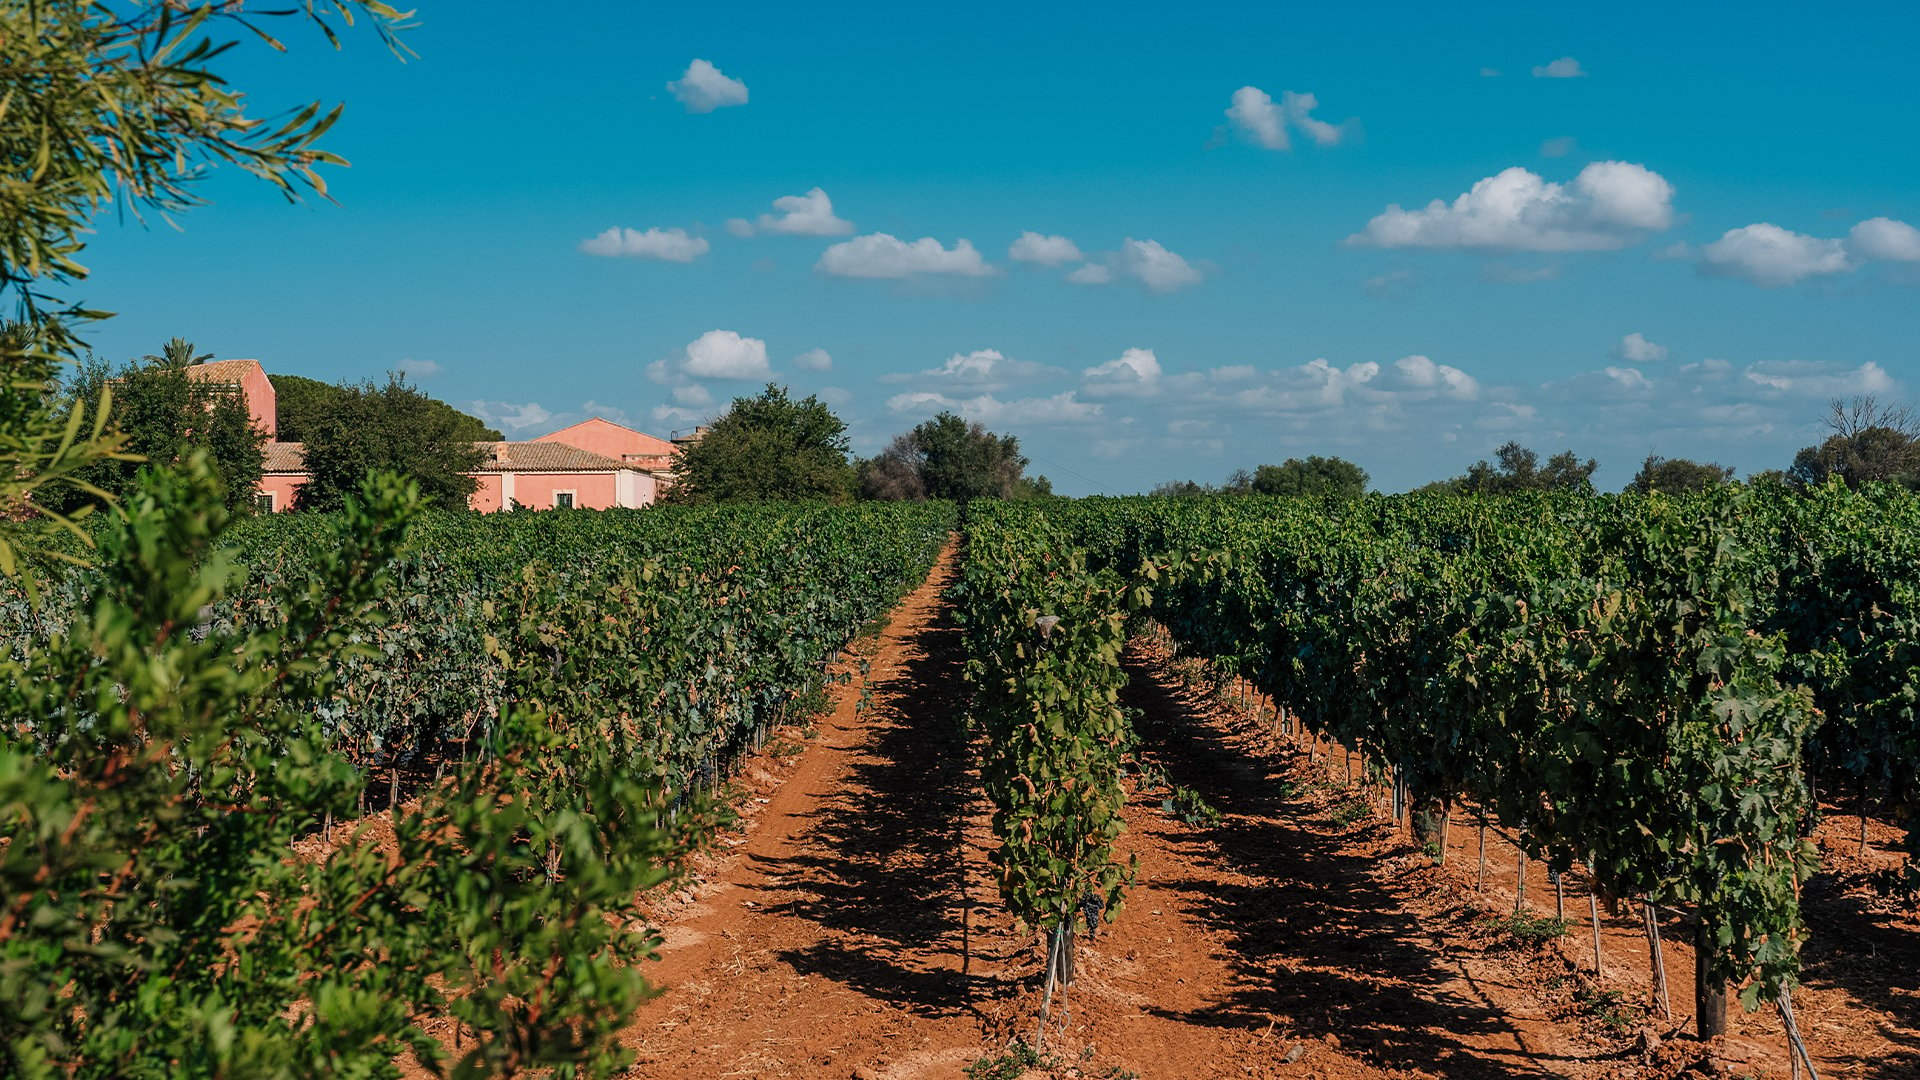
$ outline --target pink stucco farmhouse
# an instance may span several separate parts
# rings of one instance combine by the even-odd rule
[[[484,442],[475,445],[486,455],[474,475],[477,486],[469,501],[472,508],[486,513],[515,506],[531,509],[598,509],[650,506],[671,483],[673,463],[681,445],[599,418],[594,418],[529,441]],[[264,475],[255,499],[263,511],[292,510],[299,489],[307,481],[302,443],[277,440],[277,401],[271,380],[257,360],[235,359],[197,365],[188,369],[191,378],[239,387],[256,426],[267,435]]]

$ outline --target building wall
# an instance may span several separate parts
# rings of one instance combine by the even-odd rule
[[[553,508],[555,492],[569,490],[575,492],[574,507],[585,509],[604,509],[618,506],[617,472],[599,473],[518,473],[513,476],[514,493],[512,497],[519,505],[529,509],[542,510]]]
[[[261,365],[253,364],[241,380],[241,386],[255,427],[265,432],[268,440],[273,442],[277,437],[277,395],[268,376]]]
[[[262,477],[259,492],[273,495],[273,512],[285,512],[293,509],[297,492],[306,482],[306,476],[283,474],[269,474]]]
[[[505,495],[503,489],[503,475],[496,473],[484,473],[476,475],[477,486],[471,496],[469,504],[472,509],[483,512],[499,511],[505,504]]]
[[[596,418],[532,440],[538,442],[560,443],[619,460],[634,456],[644,456],[667,459],[676,451],[672,444],[665,440]]]

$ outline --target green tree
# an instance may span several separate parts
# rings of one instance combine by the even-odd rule
[[[1592,475],[1597,469],[1597,461],[1591,458],[1582,463],[1570,449],[1554,455],[1542,466],[1537,454],[1516,441],[1511,441],[1496,449],[1496,463],[1483,460],[1470,467],[1467,473],[1451,482],[1456,491],[1472,494],[1502,494],[1523,491],[1567,490],[1588,493],[1593,492]]]
[[[153,465],[178,464],[196,451],[205,451],[228,510],[248,513],[263,474],[265,433],[255,426],[243,395],[236,386],[193,378],[188,361],[204,360],[190,343],[175,337],[161,355],[151,355],[115,370],[96,362],[82,363],[66,394],[77,411],[112,387],[111,425],[124,435],[124,450],[138,459],[98,461],[80,474],[101,496],[70,488],[54,505],[72,511],[88,500],[122,496],[132,489],[143,462]]]
[[[182,369],[204,363],[214,358],[213,353],[201,354],[197,353],[194,344],[184,338],[174,337],[165,344],[160,354],[149,354],[143,358],[149,366],[162,366],[174,369]]]
[[[1328,496],[1344,498],[1359,498],[1365,495],[1370,478],[1366,471],[1358,465],[1337,457],[1311,456],[1303,460],[1289,458],[1279,466],[1261,465],[1255,470],[1249,486],[1253,493],[1264,495],[1289,496]]]
[[[1867,484],[1881,482],[1920,488],[1920,422],[1911,407],[1882,405],[1871,395],[1844,401],[1832,401],[1826,423],[1833,433],[1819,445],[1800,450],[1786,473],[1791,483],[1802,489],[1821,486],[1835,478],[1856,490]]]
[[[279,440],[289,442],[306,442],[309,433],[322,423],[328,414],[343,408],[352,395],[351,387],[293,375],[273,375],[272,380],[276,397],[276,424]],[[471,442],[501,441],[504,437],[499,430],[488,427],[483,421],[429,396],[433,411],[446,411],[455,438]]]
[[[1051,484],[1043,477],[1028,479],[1024,471],[1030,461],[1020,454],[1017,437],[996,435],[977,422],[969,423],[952,412],[943,412],[894,439],[884,453],[860,463],[858,470],[860,495],[873,499],[943,499],[962,502],[975,498],[1012,498],[1051,494]]]
[[[300,490],[297,505],[301,510],[337,510],[370,472],[391,471],[416,482],[425,503],[447,509],[465,509],[477,483],[471,474],[485,461],[486,452],[463,434],[469,429],[459,414],[420,392],[395,372],[383,387],[369,381],[356,386],[342,386],[332,408],[314,418],[312,428],[304,432],[304,460],[309,479]]]
[[[849,462],[846,424],[815,396],[793,401],[786,389],[770,382],[758,396],[735,398],[729,410],[699,440],[682,452],[668,498],[677,502],[722,502],[811,499],[845,500],[850,492],[854,471]]]
[[[1733,481],[1734,468],[1682,459],[1672,459],[1650,454],[1625,490],[1643,494],[1654,492],[1673,494],[1699,493]]]

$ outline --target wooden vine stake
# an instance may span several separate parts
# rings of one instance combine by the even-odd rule
[[[1783,983],[1776,1005],[1790,1042],[1790,1061],[1793,1076],[1798,1079],[1803,1063],[1809,1080],[1819,1080],[1818,1074],[1810,1055],[1798,1031],[1791,1004],[1790,991]]]
[[[1517,865],[1517,881],[1515,907],[1515,914],[1519,914],[1522,910],[1525,902],[1527,857],[1522,849],[1518,854]]]
[[[1658,924],[1657,909],[1651,901],[1643,900],[1643,922],[1648,944],[1655,992],[1663,1017],[1670,1021],[1672,1017]]]
[[[1594,954],[1595,974],[1598,978],[1602,973],[1602,953],[1597,890],[1590,890],[1589,897],[1591,923]]]
[[[1486,839],[1487,825],[1483,815],[1479,823],[1478,832],[1478,867],[1476,888],[1484,891],[1486,864]]]

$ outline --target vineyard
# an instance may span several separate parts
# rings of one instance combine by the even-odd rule
[[[1102,1025],[1119,986],[1142,1001],[1245,991],[1250,975],[1217,967],[1222,948],[1300,949],[1289,908],[1372,889],[1378,905],[1421,903],[1365,877],[1379,864],[1484,905],[1488,835],[1514,858],[1508,926],[1563,949],[1562,979],[1600,1003],[1644,998],[1646,1030],[1773,1039],[1763,1075],[1832,1068],[1836,1046],[1798,1021],[1809,942],[1847,933],[1808,914],[1823,871],[1814,838],[1840,802],[1906,853],[1873,880],[1883,903],[1911,910],[1920,794],[1920,499],[1902,492],[1733,488],[1697,497],[1173,499],[721,507],[478,516],[422,514],[403,488],[375,485],[347,513],[243,520],[168,510],[206,500],[163,474],[92,561],[1,598],[8,738],[0,781],[0,995],[22,1004],[0,1019],[7,1075],[400,1075],[450,1066],[461,1075],[713,1075],[815,1036],[777,1072],[846,1076],[848,1048],[886,1026],[893,1077],[1095,1068],[1092,1056],[1221,1055],[1214,1065],[1161,1061],[1148,1075],[1266,1074],[1307,1058],[1324,1077],[1483,1074],[1420,1054],[1309,1041],[1318,1002],[1285,994],[1305,955],[1259,975],[1278,1000],[1206,1044],[1188,1019],[1150,1045]],[[1560,1032],[1564,1076],[1676,1074],[1624,1071],[1616,1043]],[[1692,996],[1667,985],[1665,950],[1692,957]],[[1623,971],[1617,945],[1626,924],[1647,937],[1637,968]],[[1153,978],[1132,959],[1145,949],[1179,979]]]

